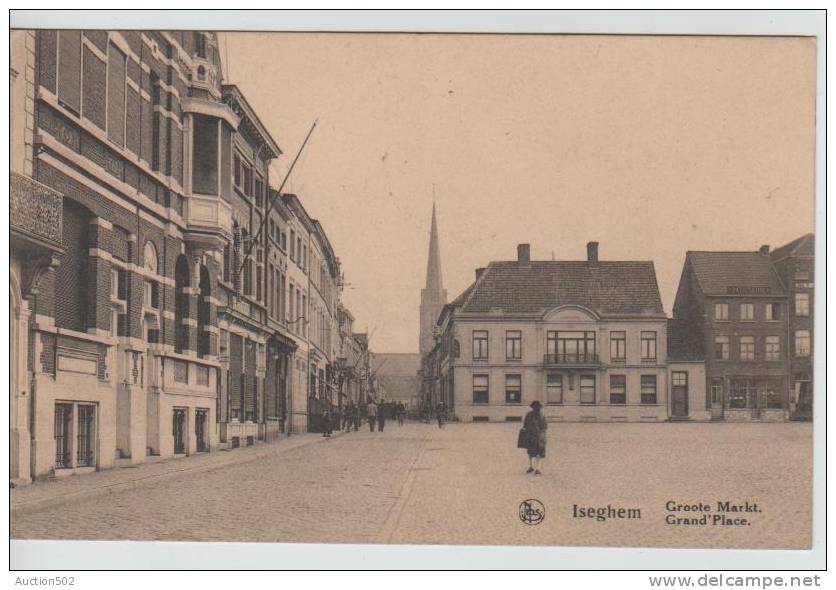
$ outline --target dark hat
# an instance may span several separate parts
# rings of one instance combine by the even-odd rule
[[[530,404],[531,409],[532,408],[542,408],[542,403],[536,400]]]

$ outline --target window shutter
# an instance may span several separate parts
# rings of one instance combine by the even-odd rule
[[[229,393],[230,407],[233,410],[241,410],[241,404],[240,377],[242,370],[242,337],[231,333],[229,336],[229,345],[230,351],[229,355],[230,389]]]

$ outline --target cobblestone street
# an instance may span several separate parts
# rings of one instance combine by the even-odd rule
[[[810,545],[812,454],[811,424],[552,424],[542,476],[525,475],[525,453],[515,448],[517,424],[451,424],[440,430],[431,425],[389,423],[384,433],[357,432],[264,455],[246,462],[177,476],[146,486],[11,514],[12,538],[398,543],[775,548],[804,548]],[[745,526],[681,526],[665,524],[667,500],[690,504],[706,502],[715,514],[717,501],[756,502],[762,512],[742,515],[752,522]],[[583,507],[639,508],[641,519],[573,518],[574,504]],[[528,498],[541,500],[547,515],[537,526],[523,525],[518,516],[519,503]]]

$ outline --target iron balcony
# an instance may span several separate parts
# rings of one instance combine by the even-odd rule
[[[574,367],[596,367],[600,365],[599,354],[591,353],[555,353],[544,355],[544,365],[549,366]]]

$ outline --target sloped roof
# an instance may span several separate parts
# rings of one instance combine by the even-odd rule
[[[695,331],[689,327],[687,320],[681,319],[668,319],[667,348],[667,357],[669,361],[701,361],[705,360],[704,350],[701,342],[699,338],[695,336]]]
[[[797,255],[806,256],[810,256],[814,255],[814,234],[808,233],[792,241],[785,245],[775,249],[771,254],[772,261],[778,261],[789,256]]]
[[[687,253],[687,258],[690,262],[702,292],[709,295],[727,295],[729,287],[758,288],[768,288],[768,296],[784,295],[784,288],[773,266],[771,256],[757,252],[723,252],[693,251]]]
[[[602,316],[663,316],[664,312],[653,263],[648,261],[533,261],[529,262],[504,261],[491,263],[470,289],[469,295],[464,294],[454,301],[464,298],[461,311],[465,313],[488,313],[531,314],[542,313],[557,306],[572,304],[584,306]]]
[[[464,304],[467,299],[475,286],[475,282],[468,287],[457,297],[448,305],[456,306]]]
[[[417,353],[376,353],[372,352],[370,356],[370,367],[377,377],[388,376],[416,376],[421,367],[421,355]]]

